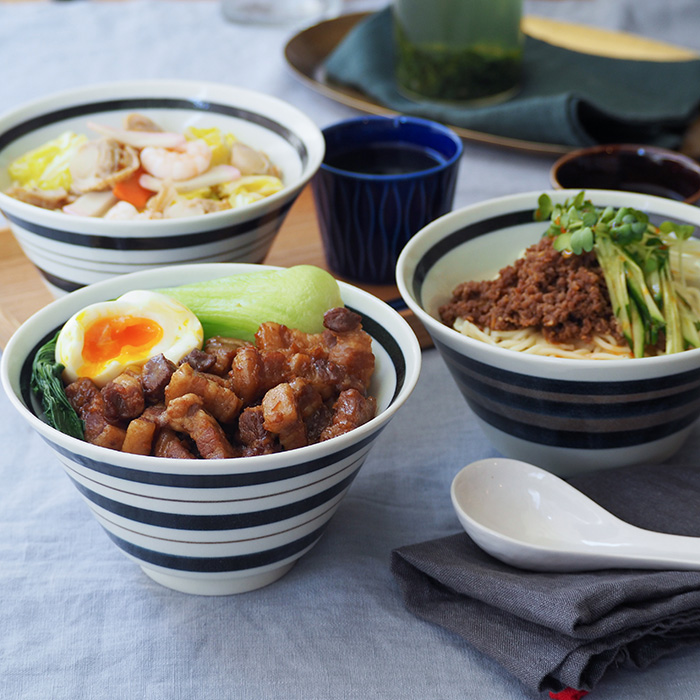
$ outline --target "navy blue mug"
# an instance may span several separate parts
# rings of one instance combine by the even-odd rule
[[[449,128],[428,120],[405,116],[388,117],[371,116],[355,118],[330,125],[323,130],[326,147],[325,157],[311,184],[326,260],[331,271],[349,280],[374,284],[394,284],[396,262],[403,247],[418,230],[452,209],[462,147],[461,139]]]

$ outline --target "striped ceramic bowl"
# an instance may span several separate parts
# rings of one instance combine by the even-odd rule
[[[278,579],[318,541],[360,469],[377,437],[414,389],[420,370],[421,352],[414,333],[401,316],[385,303],[357,288],[341,283],[341,293],[345,304],[362,315],[364,328],[372,335],[377,367],[369,390],[378,400],[377,417],[347,434],[320,443],[282,453],[237,459],[205,460],[183,460],[132,455],[95,446],[63,434],[48,426],[29,389],[30,364],[35,349],[66,319],[81,308],[96,301],[111,299],[131,289],[164,287],[250,271],[261,267],[243,264],[206,264],[165,268],[120,277],[87,287],[58,299],[25,322],[9,341],[0,364],[1,382],[13,405],[54,451],[70,479],[111,540],[150,577],[168,587],[188,593],[222,595],[257,589]]]
[[[54,296],[118,275],[173,264],[208,262],[262,262],[295,199],[319,167],[325,150],[323,136],[314,123],[297,109],[275,97],[231,86],[172,80],[156,80],[95,85],[51,95],[0,115],[0,211],[5,215],[20,246],[42,275]],[[257,202],[227,211],[179,219],[140,221],[117,221],[69,215],[24,203],[3,194],[11,184],[7,167],[15,158],[69,130],[79,134],[90,134],[86,124],[88,120],[121,127],[123,115],[136,111],[151,117],[164,129],[181,133],[188,127],[218,127],[259,150],[263,150],[282,171],[285,189]]]
[[[405,247],[397,264],[397,282],[405,302],[427,329],[468,404],[493,446],[503,455],[527,461],[565,477],[580,472],[639,463],[655,463],[667,459],[680,448],[700,414],[700,348],[673,355],[639,359],[589,360],[542,357],[500,348],[467,337],[439,322],[438,307],[449,300],[453,290],[461,281],[492,278],[542,235],[547,225],[532,220],[540,191],[489,200],[448,214],[422,229]],[[586,195],[598,206],[630,206],[648,213],[657,222],[668,219],[700,227],[700,209],[664,198],[621,192],[589,190]],[[579,191],[563,190],[548,193],[556,203],[573,196]]]

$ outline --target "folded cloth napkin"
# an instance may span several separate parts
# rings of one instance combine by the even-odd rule
[[[586,54],[561,48],[530,37],[525,38],[522,88],[516,96],[501,104],[479,107],[440,104],[428,101],[414,101],[399,93],[395,79],[391,9],[387,8],[366,18],[353,27],[326,60],[324,64],[326,80],[360,90],[379,104],[396,112],[431,119],[476,132],[539,143],[579,146],[616,142],[631,142],[678,148],[686,129],[697,114],[700,103],[700,60],[665,62],[622,60]]]
[[[577,573],[537,573],[511,567],[485,553],[465,534],[461,534],[403,547],[392,552],[392,571],[398,582],[407,608],[419,617],[458,634],[483,653],[493,658],[535,693],[550,692],[551,698],[564,689],[591,691],[608,670],[621,667],[644,668],[661,657],[686,646],[700,643],[700,571],[611,570]],[[617,469],[571,478],[570,483],[622,519],[643,528],[683,535],[700,536],[700,470],[697,466],[663,465]]]

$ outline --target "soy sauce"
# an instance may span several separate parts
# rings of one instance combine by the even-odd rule
[[[656,154],[653,150],[631,146],[627,149],[611,147],[609,151],[602,147],[600,151],[581,156],[569,162],[564,162],[558,170],[557,179],[560,186],[571,189],[584,189],[588,188],[629,191],[659,196],[678,201],[682,201],[700,191],[700,173],[668,157]]]
[[[635,192],[645,194],[663,197],[679,201],[684,201],[684,194],[663,185],[649,182],[637,182],[632,181],[626,182],[616,183],[614,187],[609,187],[612,189]]]
[[[338,169],[358,173],[372,175],[402,175],[427,170],[443,164],[445,160],[440,154],[432,150],[404,142],[387,142],[355,147],[351,147],[326,156],[325,164]]]

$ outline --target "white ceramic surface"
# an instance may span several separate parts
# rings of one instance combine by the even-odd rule
[[[621,520],[560,478],[545,470],[518,460],[492,458],[478,461],[465,466],[455,477],[451,486],[451,499],[460,523],[476,544],[496,558],[511,565],[528,570],[569,572],[617,568],[668,569],[700,570],[700,538],[673,535],[641,529]]]
[[[207,262],[262,262],[293,202],[318,168],[326,148],[320,129],[302,111],[272,96],[233,86],[174,80],[145,80],[105,83],[56,93],[0,114],[0,210],[5,214],[21,247],[43,275],[50,290],[56,295],[121,274],[176,264]],[[282,170],[283,190],[244,207],[204,215],[177,219],[116,222],[99,218],[71,216],[21,202],[3,193],[11,184],[7,167],[12,160],[68,130],[92,136],[86,125],[89,120],[120,127],[125,114],[137,111],[153,118],[163,129],[181,133],[188,127],[218,127],[264,153]]]
[[[211,595],[238,593],[265,586],[280,577],[319,540],[379,434],[413,390],[420,372],[421,352],[416,336],[405,320],[387,304],[358,288],[340,282],[343,303],[363,316],[363,326],[372,337],[376,364],[369,391],[378,401],[377,415],[369,422],[344,435],[319,443],[275,454],[233,459],[192,460],[133,455],[96,446],[60,433],[45,423],[28,387],[29,362],[36,348],[75,312],[93,302],[110,299],[132,289],[159,288],[270,268],[255,265],[222,263],[171,267],[116,277],[66,295],[35,314],[12,336],[0,360],[0,379],[12,405],[54,450],[66,473],[112,541],[156,581],[182,592]]]

